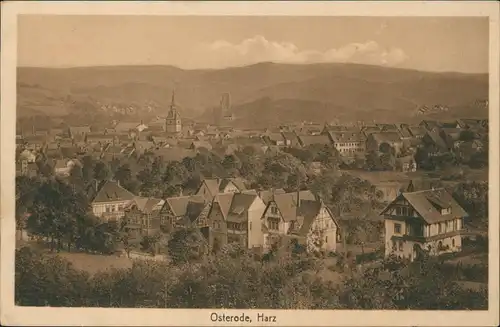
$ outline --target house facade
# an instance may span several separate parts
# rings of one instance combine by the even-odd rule
[[[340,154],[340,155],[349,157],[351,156],[362,155],[365,153],[366,145],[366,140],[364,136],[361,132],[355,132],[345,130],[347,131],[341,131],[335,132],[331,131],[327,133],[331,141],[335,148]]]
[[[445,189],[432,189],[421,191],[400,193],[382,212],[385,223],[385,255],[388,256],[392,254],[412,260],[417,259],[423,250],[432,255],[437,255],[448,252],[456,252],[461,250],[461,234],[464,218],[468,216],[465,211]]]
[[[265,252],[270,250],[274,242],[281,237],[296,238],[301,243],[307,246],[308,251],[320,250],[336,251],[336,246],[338,231],[338,225],[331,211],[326,207],[322,201],[317,199],[309,191],[301,192],[274,194],[268,202],[264,213],[262,217],[262,247]]]
[[[261,247],[263,242],[261,226],[261,219],[266,207],[261,198],[255,193],[227,193],[217,195],[213,200],[207,219],[210,228],[209,239],[209,245],[214,250],[219,249],[226,244],[233,243],[239,244],[249,249]]]
[[[105,181],[99,184],[95,181],[87,190],[91,203],[93,214],[105,221],[119,221],[125,214],[125,210],[128,204],[135,198],[134,194],[119,185],[119,183],[115,181]]]
[[[160,211],[164,204],[164,200],[155,198],[140,197],[136,197],[126,205],[124,210],[125,212],[124,218],[127,223],[125,227],[129,230],[136,232],[136,235],[150,235],[160,230]]]

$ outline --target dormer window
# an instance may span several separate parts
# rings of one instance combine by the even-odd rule
[[[441,215],[446,215],[451,214],[451,207],[447,207],[449,208],[442,208],[441,211]]]

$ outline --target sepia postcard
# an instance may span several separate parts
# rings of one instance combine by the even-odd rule
[[[499,3],[492,1],[305,2],[249,1],[167,1],[163,2],[129,1],[64,2],[2,1],[1,20],[1,325],[20,326],[499,326]]]

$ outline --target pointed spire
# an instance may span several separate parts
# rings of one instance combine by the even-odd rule
[[[175,105],[175,87],[172,91],[171,105],[172,109]]]

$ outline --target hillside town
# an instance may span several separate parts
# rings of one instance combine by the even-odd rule
[[[96,177],[85,186],[85,192],[91,203],[93,214],[103,221],[127,222],[126,228],[138,235],[152,235],[163,229],[170,230],[180,227],[196,227],[201,231],[212,249],[235,241],[250,249],[255,248],[269,249],[274,234],[307,240],[310,248],[314,231],[319,231],[323,238],[321,249],[335,251],[337,242],[341,240],[338,216],[322,197],[301,185],[284,190],[282,185],[260,185],[230,170],[242,160],[237,156],[246,151],[255,156],[279,157],[284,154],[290,155],[304,165],[308,176],[317,176],[329,170],[341,171],[390,172],[415,173],[422,169],[429,170],[444,169],[451,165],[466,165],[479,170],[487,165],[488,139],[488,119],[465,119],[447,122],[423,120],[417,125],[404,124],[340,125],[302,123],[292,126],[279,126],[262,130],[240,130],[230,127],[232,118],[228,94],[222,96],[220,109],[214,112],[214,121],[219,124],[192,124],[185,127],[173,92],[172,99],[165,116],[148,122],[115,121],[103,130],[96,130],[91,126],[62,126],[57,129],[20,131],[16,137],[16,173],[20,176],[35,177],[40,175],[53,176],[71,181],[91,161],[97,162],[93,168],[109,165],[133,167],[132,162],[158,160],[167,165],[176,162],[184,163],[209,155],[219,159],[223,165],[218,174],[200,175],[197,185],[188,190],[183,189],[184,180],[178,181],[170,195],[165,192],[148,196],[149,191],[143,188],[135,189],[119,183],[124,181],[116,170],[114,176]],[[406,256],[412,254],[414,244],[453,251],[459,249],[461,244],[459,234],[467,214],[445,189],[415,190],[400,182],[388,186],[382,183],[377,188],[382,193],[380,201],[390,205],[379,214],[385,214],[385,253],[402,252]],[[314,151],[328,154],[318,156]]]
[[[465,270],[480,271],[473,281],[459,279],[465,289],[483,286],[487,214],[488,120],[466,118],[448,121],[423,120],[418,124],[353,123],[349,124],[304,122],[261,129],[239,129],[231,125],[236,115],[231,111],[230,94],[221,95],[220,107],[212,111],[213,123],[184,122],[176,94],[172,92],[170,104],[163,115],[148,121],[110,121],[107,127],[61,125],[50,129],[18,129],[16,139],[16,218],[18,247],[44,246],[49,252],[64,255],[77,266],[89,260],[88,254],[110,258],[104,266],[90,260],[83,269],[97,270],[114,268],[114,260],[175,263],[190,262],[196,258],[218,256],[236,247],[263,258],[282,253],[295,253],[300,250],[307,258],[322,258],[331,280],[341,280],[350,269],[362,274],[388,260],[404,260],[412,262],[428,257],[445,258],[455,265],[479,256],[481,263]]]

